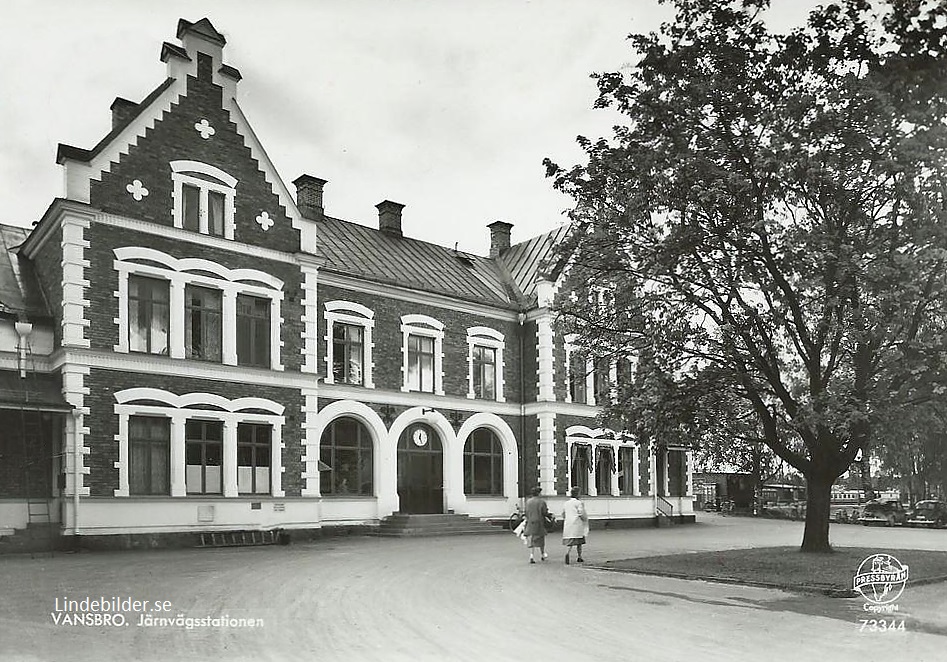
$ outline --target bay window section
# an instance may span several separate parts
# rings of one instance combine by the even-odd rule
[[[269,494],[271,489],[271,476],[270,472],[272,445],[272,429],[269,425],[246,423],[240,423],[237,427],[237,489],[239,494]]]
[[[129,495],[168,495],[170,491],[170,419],[162,417],[144,416],[131,416],[128,420],[128,471]]]
[[[129,351],[164,355],[168,355],[169,329],[169,282],[163,280],[138,276],[130,276],[128,282],[128,336]]]
[[[219,290],[187,285],[185,292],[185,358],[220,362],[222,357],[221,294]]]
[[[236,331],[237,361],[238,365],[261,367],[269,367],[271,355],[270,327],[270,311],[271,303],[269,299],[239,294],[236,298]]]
[[[186,490],[188,494],[223,494],[222,478],[223,464],[223,423],[219,421],[187,420],[185,427],[185,449],[186,461],[185,474]]]
[[[619,448],[618,466],[619,474],[619,493],[623,496],[635,495],[635,485],[634,476],[637,469],[634,460],[634,447],[623,446]]]

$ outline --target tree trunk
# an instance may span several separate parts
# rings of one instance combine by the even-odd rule
[[[805,527],[803,541],[800,551],[810,553],[824,553],[832,551],[829,540],[830,506],[832,480],[819,475],[807,475],[807,503]]]

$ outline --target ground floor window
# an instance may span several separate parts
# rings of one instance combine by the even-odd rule
[[[272,429],[269,425],[245,423],[240,423],[237,428],[237,486],[239,494],[268,494],[271,489],[270,470],[272,442]]]
[[[366,427],[356,419],[349,417],[342,417],[334,420],[325,429],[320,442],[321,478],[321,494],[326,495],[355,495],[370,496],[374,494],[373,477],[373,453],[371,436]]]
[[[589,492],[589,476],[592,468],[591,455],[591,446],[583,444],[573,444],[571,448],[571,487],[578,487],[581,495],[587,495]]]
[[[488,495],[503,496],[503,454],[502,445],[498,437],[492,430],[485,428],[478,428],[469,436],[464,449],[464,479],[465,495]]]
[[[167,495],[170,490],[170,419],[161,417],[131,416],[129,420],[128,447],[129,451],[129,493],[139,495]]]
[[[188,420],[185,429],[186,469],[185,475],[186,491],[190,494],[222,494],[223,423],[219,421]]]
[[[624,496],[629,496],[634,494],[634,472],[638,470],[634,463],[634,451],[633,447],[620,447],[618,455],[618,467],[619,493]]]
[[[613,448],[609,446],[597,446],[594,452],[596,472],[596,491],[599,496],[609,496],[612,492],[612,477],[615,472],[615,461]]]

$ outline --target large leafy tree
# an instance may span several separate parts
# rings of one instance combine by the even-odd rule
[[[767,0],[675,0],[676,16],[657,32],[629,37],[638,61],[622,72],[598,74],[598,106],[615,109],[624,117],[609,139],[579,139],[589,161],[567,169],[545,162],[556,187],[573,197],[571,238],[561,248],[571,261],[570,289],[588,293],[561,300],[562,320],[589,346],[605,354],[638,356],[638,384],[661,384],[650,392],[649,415],[673,428],[683,409],[700,407],[700,382],[739,401],[733,408],[752,411],[762,440],[777,456],[806,476],[808,504],[802,551],[829,551],[829,489],[861,453],[871,453],[879,424],[915,406],[942,397],[947,350],[944,331],[947,250],[947,3],[916,0],[850,1],[813,10],[806,26],[787,34],[776,33],[765,24]],[[620,398],[605,415],[631,420],[643,413],[631,398]]]

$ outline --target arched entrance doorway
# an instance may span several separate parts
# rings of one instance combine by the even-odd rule
[[[400,498],[400,513],[443,513],[443,450],[440,438],[432,427],[423,423],[416,423],[407,427],[399,438],[397,456],[398,493]]]

